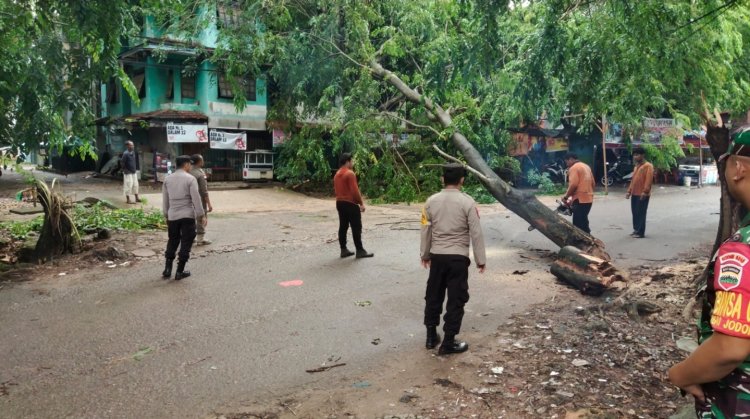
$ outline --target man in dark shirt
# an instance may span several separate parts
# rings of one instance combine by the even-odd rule
[[[137,155],[134,150],[134,143],[131,141],[127,141],[126,144],[127,149],[123,154],[121,160],[121,164],[123,175],[123,184],[124,192],[127,204],[134,204],[140,202],[139,195],[139,185],[137,175]],[[130,200],[131,193],[135,198],[134,202]]]

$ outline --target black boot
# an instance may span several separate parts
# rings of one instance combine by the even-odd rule
[[[437,332],[435,326],[428,326],[427,329],[426,341],[425,345],[426,349],[433,349],[440,343],[441,337]]]
[[[466,342],[460,341],[456,341],[454,335],[450,335],[446,334],[445,339],[441,345],[438,350],[438,355],[444,355],[457,353],[461,353],[467,351],[469,346]]]
[[[177,267],[177,271],[175,275],[175,280],[180,280],[188,277],[192,274],[188,271],[185,271],[184,268],[187,262],[186,260],[179,260],[178,263]]]
[[[165,267],[162,276],[165,280],[171,277],[174,259],[166,259]]]
[[[343,258],[349,257],[355,254],[347,248],[345,247],[341,249],[341,253],[340,257]]]
[[[357,259],[362,258],[369,258],[374,256],[374,254],[373,253],[369,253],[364,249],[358,249],[356,252],[356,256],[355,256]]]

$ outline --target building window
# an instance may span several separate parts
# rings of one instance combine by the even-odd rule
[[[218,80],[219,98],[226,98],[231,99],[235,97],[232,91],[231,85],[229,81],[225,75],[219,74]]]
[[[181,79],[181,92],[182,98],[187,98],[194,99],[196,95],[196,88],[195,86],[196,82],[195,75],[188,75],[182,74]]]
[[[131,79],[135,87],[135,89],[138,93],[139,98],[146,98],[146,88],[145,73],[145,69],[138,69],[134,70],[131,76]]]
[[[242,87],[244,91],[246,101],[256,101],[256,79],[245,79],[239,81],[240,87]],[[235,97],[230,82],[225,75],[221,74],[219,76],[219,97],[231,99]]]
[[[247,79],[242,82],[245,92],[245,97],[247,101],[256,101],[256,79]]]
[[[175,98],[174,97],[174,74],[173,70],[169,69],[167,75],[167,83],[166,98],[171,99]]]
[[[116,104],[120,102],[120,90],[115,79],[113,77],[107,84],[106,90],[107,96],[107,102],[110,104]]]
[[[239,15],[240,15],[239,6],[237,2],[231,2],[231,5],[217,5],[217,21],[219,28],[237,28],[240,22]]]

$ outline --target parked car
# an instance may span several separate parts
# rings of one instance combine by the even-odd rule
[[[678,163],[678,184],[684,184],[686,176],[691,178],[691,185],[698,185],[698,178],[701,166],[699,157],[690,156],[680,160]],[[718,172],[712,158],[704,158],[703,167],[703,184],[712,184],[717,182],[717,174]]]

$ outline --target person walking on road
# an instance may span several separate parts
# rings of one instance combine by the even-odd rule
[[[204,227],[208,224],[200,197],[197,179],[190,174],[192,167],[192,160],[190,156],[179,156],[176,160],[177,170],[165,178],[162,190],[163,198],[163,213],[168,223],[168,240],[165,254],[166,262],[163,278],[170,278],[172,271],[173,264],[179,246],[179,258],[174,280],[179,280],[191,276],[190,272],[184,270],[196,235],[196,221]]]
[[[127,205],[128,204],[135,204],[141,202],[139,196],[139,185],[137,173],[138,171],[138,156],[134,149],[134,143],[131,141],[126,141],[126,148],[121,158],[121,164],[123,175],[123,187]],[[130,201],[130,195],[134,195],[134,201]]]
[[[334,177],[334,187],[336,198],[336,206],[339,218],[339,224],[338,237],[341,250],[340,257],[343,258],[355,255],[355,253],[350,251],[347,247],[347,235],[349,227],[351,227],[354,244],[356,249],[356,258],[368,258],[375,255],[366,251],[363,246],[361,238],[362,228],[361,213],[365,212],[365,206],[358,187],[356,176],[353,170],[352,156],[348,153],[342,154],[339,162],[340,167]]]
[[[202,155],[198,154],[195,154],[191,156],[193,163],[190,174],[196,178],[204,212],[204,216],[207,220],[208,213],[213,210],[209,197],[207,183],[207,177],[203,169],[205,163]],[[199,222],[197,222],[197,230],[196,245],[208,245],[212,243],[210,240],[205,239],[205,227]]]
[[[577,154],[569,153],[565,157],[565,162],[568,168],[568,178],[569,186],[564,197],[562,198],[563,202],[570,202],[573,213],[573,224],[581,230],[589,234],[591,233],[588,216],[591,210],[593,202],[595,181],[591,170],[589,166],[578,160]]]
[[[702,289],[702,307],[698,328],[699,346],[685,359],[668,370],[668,380],[695,398],[696,418],[750,418],[750,320],[747,315],[750,296],[750,269],[746,269],[750,260],[750,215],[746,215],[739,223],[738,230],[720,245],[709,264]],[[719,161],[726,159],[724,177],[729,196],[746,209],[750,209],[750,157],[747,153],[750,149],[750,131],[741,131],[733,140],[728,149]]]
[[[653,182],[654,170],[653,165],[645,159],[645,150],[642,148],[636,148],[633,152],[633,157],[636,164],[631,182],[626,194],[626,199],[631,199],[631,209],[633,222],[633,231],[630,237],[639,238],[645,237],[646,216],[649,203],[651,188]]]
[[[458,353],[468,350],[468,343],[454,339],[459,334],[464,314],[464,306],[469,301],[468,285],[469,249],[473,247],[474,259],[480,273],[484,273],[486,264],[485,248],[478,209],[474,200],[460,191],[465,177],[465,168],[457,163],[444,166],[443,180],[444,189],[428,199],[422,211],[420,256],[422,266],[429,269],[425,299],[424,324],[427,328],[426,349],[434,349],[440,341],[437,331],[447,290],[446,312],[443,318],[445,338],[438,350],[439,355]]]

